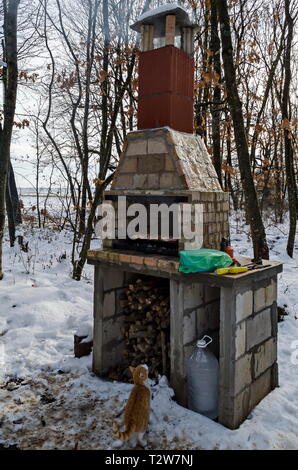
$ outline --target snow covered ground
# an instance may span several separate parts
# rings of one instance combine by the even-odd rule
[[[73,336],[78,328],[89,329],[92,323],[93,273],[90,267],[86,268],[84,279],[80,284],[72,280],[70,263],[71,237],[67,232],[60,233],[47,230],[32,230],[24,227],[25,238],[29,240],[30,253],[21,253],[18,247],[11,249],[5,243],[5,278],[0,284],[0,445],[16,445],[22,449],[110,449],[114,444],[111,430],[115,412],[127,399],[131,386],[127,384],[105,382],[91,374],[91,358],[73,359]],[[279,326],[279,355],[280,387],[263,400],[252,412],[249,419],[237,431],[232,431],[200,415],[178,406],[172,398],[172,392],[164,378],[153,389],[154,396],[153,405],[154,412],[148,435],[148,449],[298,449],[298,407],[298,354],[293,354],[298,348],[298,263],[298,248],[296,243],[295,259],[290,259],[286,254],[287,225],[277,226],[269,222],[267,229],[272,259],[282,260],[285,264],[279,279],[279,306],[285,305],[289,314]],[[246,255],[250,247],[249,230],[243,224],[240,215],[233,214],[231,219],[233,244],[237,254]]]

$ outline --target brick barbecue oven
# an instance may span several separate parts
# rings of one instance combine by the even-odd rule
[[[277,352],[277,276],[282,270],[282,263],[264,262],[264,269],[249,272],[241,275],[221,276],[211,273],[185,274],[179,273],[179,250],[201,246],[195,235],[192,241],[177,238],[171,233],[168,239],[153,237],[141,233],[135,239],[117,236],[128,228],[118,223],[115,228],[115,238],[104,241],[103,250],[90,250],[87,261],[95,266],[94,301],[94,334],[93,371],[100,376],[107,376],[113,370],[126,369],[128,335],[124,334],[128,322],[135,322],[123,306],[134,302],[124,298],[128,290],[140,292],[135,286],[157,282],[168,292],[169,303],[168,346],[169,367],[167,371],[178,402],[187,407],[186,385],[186,362],[198,338],[209,333],[213,339],[213,350],[219,359],[220,369],[219,398],[219,422],[232,429],[237,428],[259,401],[278,385]],[[201,204],[203,248],[220,249],[221,238],[229,236],[229,195],[222,191],[210,157],[202,139],[193,133],[193,94],[194,82],[193,37],[194,28],[185,9],[171,3],[167,8],[163,7],[146,13],[131,28],[142,33],[142,51],[140,56],[138,130],[128,135],[111,189],[105,193],[105,202],[119,211],[119,196],[125,196],[127,208],[134,204],[163,204],[169,207],[173,204]],[[138,338],[147,338],[148,345],[154,329],[154,312],[161,312],[157,301],[154,309],[146,313],[139,309],[136,318],[150,314],[150,330],[143,326]],[[239,261],[246,265],[250,260],[244,258]]]

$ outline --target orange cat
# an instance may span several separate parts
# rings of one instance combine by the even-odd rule
[[[140,445],[144,447],[146,443],[143,438],[148,426],[150,411],[150,390],[145,384],[148,378],[148,367],[145,365],[141,365],[135,368],[129,367],[133,377],[134,385],[125,408],[124,417],[125,431],[121,433],[117,424],[113,422],[113,433],[116,438],[127,442],[133,435],[137,434],[137,439]]]

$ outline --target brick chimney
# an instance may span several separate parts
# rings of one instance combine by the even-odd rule
[[[194,25],[191,24],[187,11],[175,4],[168,4],[146,13],[140,17],[139,21],[132,26],[134,30],[140,32],[142,36],[141,53],[139,63],[139,92],[138,129],[151,129],[163,127],[169,127],[174,130],[193,134],[193,109],[194,101],[193,97],[194,83],[193,38]]]

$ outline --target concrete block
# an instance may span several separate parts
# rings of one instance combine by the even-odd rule
[[[235,355],[236,359],[237,359],[246,353],[246,322],[242,322],[236,327],[235,344]]]
[[[168,152],[165,140],[160,138],[157,138],[153,140],[150,139],[148,142],[148,154],[163,154],[168,153]]]
[[[259,376],[275,363],[277,359],[277,343],[276,338],[272,338],[258,348],[257,352],[254,353],[254,370],[255,378]]]
[[[236,299],[236,323],[238,323],[249,317],[253,312],[253,295],[252,291],[248,291],[246,292],[237,294]]]
[[[254,291],[254,312],[258,313],[257,312],[265,308],[266,306],[266,288],[261,288]]]
[[[228,212],[230,208],[229,206],[229,202],[225,202],[223,205],[223,212]]]
[[[113,318],[104,320],[103,325],[103,330],[104,344],[107,345],[112,342],[117,342],[121,341],[122,338],[123,340],[123,334],[124,322],[125,316],[120,317],[118,316]],[[109,353],[109,350],[105,352]]]
[[[254,309],[255,313],[267,307],[270,307],[277,299],[277,283],[276,279],[272,279],[270,283],[267,287],[261,288],[255,291],[254,292]]]
[[[174,164],[170,157],[168,156],[166,156],[165,159],[165,171],[174,171],[175,169]]]
[[[269,369],[256,380],[252,383],[250,391],[251,391],[250,402],[250,409],[253,409],[264,397],[270,393],[271,389],[271,369]]]
[[[184,290],[184,308],[185,310],[189,309],[193,309],[198,307],[203,304],[204,300],[204,286],[201,284],[196,283],[192,283],[190,284],[186,284]]]
[[[182,184],[180,179],[179,178],[176,173],[166,172],[167,173],[163,173],[160,177],[160,187],[163,188],[182,188]]]
[[[196,312],[194,309],[194,311],[188,314],[184,315],[183,322],[183,344],[185,345],[189,343],[193,342],[197,339],[196,330]]]
[[[142,189],[147,188],[148,184],[148,175],[146,174],[137,174],[133,176],[133,184],[136,190],[137,189]]]
[[[147,139],[142,140],[137,142],[129,142],[128,147],[126,151],[126,156],[131,156],[146,155],[147,153],[148,147],[148,143]]]
[[[105,291],[118,288],[123,287],[124,283],[124,271],[118,270],[120,269],[107,268],[103,268],[103,277],[104,289]]]
[[[103,316],[106,317],[110,317],[115,315],[115,291],[112,291],[104,294],[103,311]]]
[[[270,284],[266,289],[265,295],[266,299],[266,306],[271,306],[277,299],[277,281],[276,279],[272,279]]]
[[[126,173],[128,174],[121,174],[115,178],[117,179],[113,185],[113,189],[124,189],[131,188],[133,184],[133,174],[132,174]]]
[[[251,384],[252,380],[252,373],[251,366],[252,358],[252,354],[246,354],[246,355],[239,359],[235,362],[235,366],[234,387],[234,391],[233,395],[235,396],[247,386]]]
[[[159,189],[160,187],[160,178],[159,174],[148,174],[148,184],[147,182],[148,188],[153,189]]]
[[[157,173],[164,170],[165,162],[165,160],[164,155],[160,154],[162,155],[154,155],[139,157],[138,160],[138,171],[141,173]]]
[[[229,423],[228,427],[232,429],[237,429],[244,420],[245,420],[249,413],[251,408],[250,407],[250,388],[248,387],[241,392],[234,398],[233,409],[233,415],[232,422]]]
[[[126,157],[123,162],[121,166],[120,173],[135,173],[137,170],[137,158],[133,157]]]
[[[270,338],[272,334],[271,313],[271,309],[269,308],[258,314],[253,317],[249,318],[246,323],[247,325],[247,349],[248,351],[255,346],[263,342],[268,338]]]

